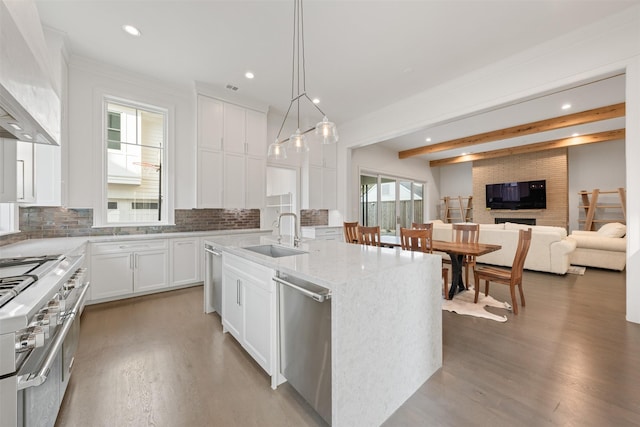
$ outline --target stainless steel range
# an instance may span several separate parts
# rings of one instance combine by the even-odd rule
[[[85,280],[84,255],[66,256],[61,255],[0,259],[0,427],[33,426],[53,426],[70,376],[79,335],[79,321],[89,286]]]

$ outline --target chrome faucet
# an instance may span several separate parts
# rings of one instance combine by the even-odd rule
[[[294,222],[294,247],[299,247],[300,239],[298,234],[297,215],[291,212],[285,213],[280,213],[278,217],[277,223],[278,231],[278,243],[281,243],[282,238],[281,227],[280,228],[281,222],[281,218],[285,216],[293,216]]]

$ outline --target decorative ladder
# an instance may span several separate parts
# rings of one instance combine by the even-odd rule
[[[458,196],[456,198],[452,197],[446,196],[443,198],[444,202],[444,209],[443,222],[448,223],[452,223],[454,219],[456,220],[460,219],[460,222],[472,222],[472,200],[473,196],[466,197]],[[457,199],[458,203],[458,207],[454,207],[452,204],[454,199]],[[453,212],[457,211],[460,215],[453,216]],[[465,205],[463,201],[466,201],[466,207]]]
[[[624,188],[618,188],[617,190],[605,191],[600,191],[599,189],[595,189],[590,192],[582,190],[578,193],[582,199],[582,204],[580,207],[585,210],[585,219],[578,222],[584,222],[583,230],[594,231],[594,227],[595,223],[621,222],[626,223],[626,192]],[[612,209],[610,208],[620,209],[622,214],[622,219],[617,218],[603,219],[595,219],[597,209]],[[617,194],[619,195],[620,200],[620,204],[598,204],[598,197],[602,194]]]

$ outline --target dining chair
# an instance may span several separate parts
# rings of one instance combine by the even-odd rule
[[[416,223],[412,224],[413,229],[400,228],[401,246],[402,250],[421,251],[427,253],[433,253],[433,250],[431,242],[432,240],[433,228],[431,223],[417,225],[423,225],[428,227],[420,228],[415,227]],[[446,299],[448,296],[448,270],[446,267],[442,267],[443,293]]]
[[[343,222],[344,240],[347,243],[351,243],[358,244],[358,235],[357,231],[358,225],[358,222]]]
[[[452,226],[452,242],[478,243],[479,239],[479,224],[475,223],[454,223]],[[465,255],[463,259],[463,265],[465,269],[465,286],[468,290],[469,284],[469,267],[471,266],[475,267],[476,263],[476,256]],[[450,263],[450,260],[445,259],[443,262]]]
[[[363,226],[357,226],[357,240],[359,244],[373,246],[380,246],[381,237],[380,226],[369,227]]]
[[[525,307],[525,301],[522,284],[523,268],[524,264],[531,242],[532,228],[527,230],[519,230],[519,236],[518,243],[511,270],[487,266],[478,267],[474,268],[475,288],[475,295],[474,302],[477,303],[479,294],[480,283],[481,279],[485,281],[485,296],[487,296],[489,291],[489,282],[494,282],[501,283],[510,286],[510,290],[512,302],[513,312],[516,316],[518,313],[518,307],[515,290],[518,285],[521,301],[521,305]]]

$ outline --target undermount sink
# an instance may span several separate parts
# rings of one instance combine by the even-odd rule
[[[257,246],[244,247],[244,249],[275,258],[304,254],[308,253],[308,252],[297,249],[275,245],[261,245]]]

